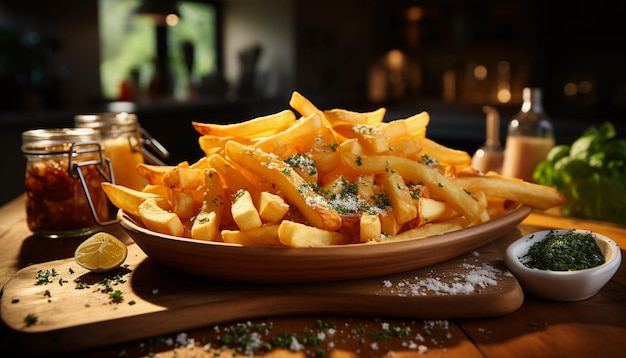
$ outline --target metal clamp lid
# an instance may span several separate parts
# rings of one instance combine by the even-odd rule
[[[73,178],[78,178],[80,182],[90,208],[93,218],[98,225],[103,226],[119,222],[117,218],[112,220],[99,218],[82,170],[84,166],[95,165],[98,172],[106,181],[114,183],[114,175],[112,165],[110,160],[104,156],[100,143],[98,141],[74,142],[70,148],[68,155],[69,159],[68,166],[69,175]],[[91,153],[97,153],[98,159],[79,161],[74,160],[80,155]]]

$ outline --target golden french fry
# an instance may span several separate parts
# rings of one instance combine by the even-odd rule
[[[251,144],[252,141],[237,137],[233,136],[217,135],[206,135],[200,136],[198,140],[200,148],[205,153],[205,158],[210,156],[214,154],[223,154],[226,143],[230,140],[235,140],[244,144]]]
[[[240,169],[234,166],[235,165],[221,155],[213,155],[208,158],[210,166],[217,172],[225,186],[230,190],[231,194],[234,194],[237,190],[242,189],[252,191],[255,186],[241,171]]]
[[[429,113],[425,111],[419,113],[406,118],[402,120],[406,128],[408,133],[413,134],[425,134],[425,131],[429,123],[430,119]]]
[[[312,226],[323,229],[334,231],[341,227],[341,216],[327,203],[325,199],[315,192],[314,188],[301,177],[287,164],[276,156],[264,152],[255,148],[230,141],[225,148],[228,157],[242,167],[267,179],[299,210]]]
[[[171,192],[173,206],[172,211],[182,219],[186,220],[190,218],[195,215],[197,211],[195,201],[193,195],[189,192],[182,190],[177,189],[173,189]]]
[[[175,167],[164,174],[163,179],[164,185],[172,189],[204,189],[205,169],[194,169],[187,167]]]
[[[471,165],[471,156],[467,152],[444,146],[430,139],[426,138],[421,142],[423,153],[441,163],[446,163],[454,168],[458,171],[468,167]]]
[[[296,110],[301,116],[306,117],[314,114],[321,111],[309,100],[298,92],[294,90],[290,99],[289,104],[292,108]]]
[[[449,232],[462,229],[470,225],[466,218],[462,217],[456,217],[456,218],[420,226],[404,231],[394,236],[384,236],[375,241],[384,241],[397,240],[416,239],[423,238],[435,235],[438,235]]]
[[[389,150],[380,154],[389,155],[393,155],[408,158],[414,158],[422,151],[422,147],[417,140],[411,139],[399,139],[394,142],[390,143]]]
[[[217,241],[220,234],[220,227],[226,204],[226,199],[223,184],[215,169],[206,170],[205,177],[205,182],[204,201],[201,209],[194,219],[191,230],[191,237],[195,239],[211,241]]]
[[[554,188],[524,181],[520,179],[510,178],[495,174],[490,175],[467,177],[458,177],[451,180],[469,192],[478,191],[482,191],[489,197],[497,197],[506,199],[524,204],[540,210],[544,210],[562,205],[566,202],[565,197],[559,191]]]
[[[148,184],[159,185],[165,185],[164,180],[165,174],[175,167],[173,166],[164,166],[141,163],[136,166],[137,173],[141,176],[145,178]]]
[[[241,231],[245,231],[260,227],[263,225],[258,211],[254,205],[251,195],[247,190],[241,189],[236,192],[236,193],[231,204],[231,211],[233,219]]]
[[[357,139],[362,146],[373,153],[381,153],[387,151],[389,148],[389,138],[385,136],[378,126],[370,125],[339,125],[332,128],[338,133],[346,139]]]
[[[169,198],[171,193],[169,187],[168,189],[165,185],[147,184],[142,190],[143,192],[148,193],[156,194],[157,195],[164,198]]]
[[[451,207],[450,205],[443,201],[435,200],[431,198],[420,197],[420,198],[414,200],[418,208],[418,216],[416,221],[412,227],[420,226],[438,221],[450,219],[458,215]]]
[[[290,127],[296,120],[295,114],[289,110],[284,110],[277,113],[255,118],[244,122],[229,124],[213,124],[196,122],[192,122],[192,125],[197,132],[203,135],[211,135],[232,136],[246,138],[250,138],[261,137],[281,132],[283,130]]]
[[[359,227],[359,236],[361,242],[366,242],[371,240],[375,240],[380,238],[382,233],[380,216],[377,214],[363,213],[360,218]]]
[[[263,191],[258,194],[257,202],[257,206],[260,217],[267,222],[274,223],[279,223],[289,210],[289,205],[285,202],[283,198],[277,195],[264,191]]]
[[[277,224],[270,224],[244,231],[238,230],[222,230],[221,232],[222,240],[227,243],[237,244],[245,246],[284,246],[279,239],[278,231],[279,225]]]
[[[165,234],[179,237],[183,235],[185,228],[180,219],[175,213],[164,209],[159,206],[154,198],[150,198],[143,201],[138,207],[139,215],[146,228],[153,231]]]
[[[323,113],[332,126],[335,126],[343,124],[347,125],[368,124],[368,117],[366,114],[343,109],[333,109],[331,110],[324,110]]]
[[[140,216],[138,208],[141,203],[148,199],[152,199],[156,201],[159,206],[167,208],[169,204],[168,198],[154,193],[140,191],[120,185],[102,181],[101,186],[107,196],[113,205],[122,210],[130,214]]]
[[[308,225],[287,220],[283,220],[280,224],[278,230],[278,235],[280,242],[287,246],[294,247],[312,247],[347,244],[351,242],[351,236],[343,233],[321,229]]]
[[[358,112],[342,109],[338,109],[324,110],[323,113],[326,119],[327,119],[331,126],[346,124],[352,125],[365,124],[377,124],[382,122],[386,113],[386,108],[381,108],[370,112]]]
[[[381,235],[385,237],[390,237],[395,235],[402,229],[403,225],[399,224],[396,218],[395,212],[391,211],[382,213],[380,216],[381,228]]]
[[[316,133],[322,126],[322,118],[319,111],[314,113],[296,121],[296,123],[285,130],[281,132],[267,137],[255,143],[253,146],[266,152],[276,154],[281,158],[285,159],[294,154],[309,152],[315,143],[316,137],[311,133]]]
[[[403,177],[392,169],[382,173],[385,191],[389,196],[391,205],[396,215],[396,219],[399,224],[403,224],[413,219],[417,216],[417,208],[413,202],[411,194],[405,184],[405,181]]]

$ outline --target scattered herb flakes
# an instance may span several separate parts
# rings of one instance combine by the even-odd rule
[[[28,327],[29,327],[37,323],[38,322],[38,318],[35,314],[29,313],[25,316],[24,321],[25,325]]]
[[[185,334],[180,334],[174,339],[168,339],[166,343],[169,347],[153,347],[157,349],[188,348],[194,346],[200,347],[211,356],[224,356],[224,354],[253,356],[262,355],[277,349],[287,350],[301,354],[306,357],[328,357],[334,349],[341,349],[345,345],[357,347],[359,355],[366,356],[372,353],[379,354],[386,351],[393,355],[393,349],[410,350],[421,353],[426,353],[430,346],[444,348],[452,338],[447,321],[424,320],[421,325],[419,321],[393,323],[377,320],[378,325],[371,327],[367,324],[363,326],[347,321],[338,323],[331,319],[316,319],[311,325],[298,330],[288,331],[276,331],[271,322],[254,323],[248,322],[215,327],[208,337],[190,338]]]
[[[118,290],[113,291],[115,292],[110,292],[109,295],[109,297],[112,303],[120,303],[124,300],[122,291]]]
[[[36,281],[35,285],[45,285],[53,282],[53,277],[54,279],[58,275],[57,271],[53,268],[54,269],[46,270],[39,270],[36,276]]]

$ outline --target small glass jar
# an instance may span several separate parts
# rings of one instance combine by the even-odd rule
[[[141,133],[139,124],[136,115],[127,113],[103,113],[101,114],[84,114],[75,116],[75,126],[79,128],[91,128],[100,132],[101,142],[105,155],[112,163],[114,175],[113,180],[116,183],[135,190],[140,190],[145,186],[145,182],[143,178],[137,174],[136,167],[139,163],[144,163],[142,152]]]
[[[25,185],[25,199],[28,227],[36,235],[45,237],[78,236],[88,235],[99,230],[99,225],[105,224],[109,216],[109,201],[101,187],[101,182],[110,180],[112,168],[103,156],[99,141],[99,134],[95,130],[84,128],[61,128],[59,129],[38,129],[25,131],[22,135],[22,151],[26,158]]]
[[[109,113],[83,114],[75,116],[75,127],[80,128],[91,128],[100,132],[101,140],[105,155],[112,163],[114,175],[113,182],[126,187],[137,190],[143,189],[146,184],[145,179],[138,174],[136,168],[138,164],[146,162],[153,164],[166,165],[144,148],[144,143],[156,151],[164,158],[170,154],[140,126],[136,114],[122,112],[120,113]]]

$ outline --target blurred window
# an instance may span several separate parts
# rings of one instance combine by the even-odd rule
[[[147,94],[151,82],[157,74],[156,63],[157,52],[156,23],[154,19],[148,16],[138,14],[137,11],[143,0],[99,0],[99,25],[101,58],[100,67],[101,84],[103,97],[109,99],[119,99],[125,96],[123,92],[130,82],[133,88],[133,97],[137,98],[141,94]],[[184,96],[190,84],[198,85],[206,77],[217,70],[217,19],[216,8],[212,3],[193,1],[177,1],[176,8],[179,18],[175,25],[167,27],[167,46],[170,65],[168,71],[172,76],[173,95],[177,97]],[[191,62],[185,59],[185,53],[193,58]]]

